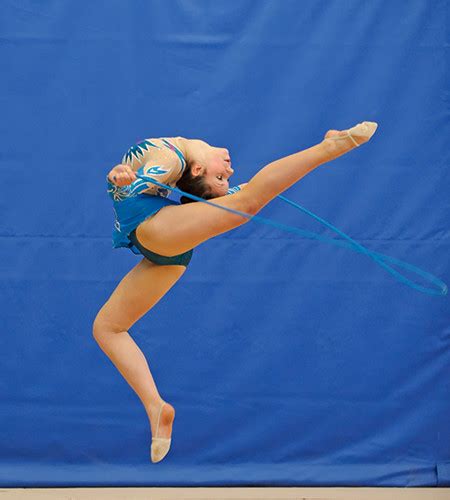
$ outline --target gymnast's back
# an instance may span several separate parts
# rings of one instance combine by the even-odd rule
[[[172,137],[168,138],[149,138],[139,142],[128,149],[122,159],[122,163],[130,166],[133,170],[141,175],[153,178],[163,184],[174,187],[185,171],[187,167],[183,138],[179,137]],[[148,182],[145,189],[140,188],[139,193],[167,197],[170,191]]]

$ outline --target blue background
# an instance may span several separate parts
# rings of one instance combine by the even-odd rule
[[[185,136],[230,149],[235,169],[234,184],[245,182],[268,162],[318,143],[329,128],[345,128],[367,119],[381,124],[370,144],[314,171],[286,193],[372,250],[410,262],[450,282],[449,122],[449,1],[270,0],[66,1],[4,0],[0,20],[0,124],[1,214],[0,276],[2,339],[0,374],[0,486],[113,485],[298,485],[413,486],[450,484],[450,330],[449,297],[428,296],[401,284],[366,256],[251,223],[197,247],[189,269],[177,286],[130,331],[145,353],[162,396],[177,408],[172,448],[166,460],[156,465],[149,461],[150,432],[142,404],[92,338],[92,321],[119,281],[141,259],[126,249],[112,250],[112,204],[106,192],[105,175],[131,145],[144,137]],[[329,236],[333,233],[276,199],[260,215]]]

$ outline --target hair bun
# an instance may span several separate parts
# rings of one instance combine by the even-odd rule
[[[180,201],[181,204],[191,203],[192,202],[196,202],[196,200],[194,200],[185,196],[181,196]]]

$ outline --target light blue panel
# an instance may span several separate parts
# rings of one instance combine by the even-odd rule
[[[426,296],[397,282],[366,256],[251,223],[199,246],[182,281],[130,331],[146,355],[161,393],[177,409],[172,448],[163,463],[149,462],[150,431],[140,401],[92,338],[92,321],[119,281],[140,259],[127,250],[112,250],[111,236],[113,216],[104,176],[132,144],[145,137],[180,136],[202,139],[232,151],[236,184],[246,181],[266,163],[318,143],[329,128],[345,128],[365,119],[381,124],[370,144],[314,171],[286,193],[372,250],[409,262],[449,282],[450,229],[449,178],[449,1],[417,0],[406,2],[339,0],[194,0],[82,2],[17,0],[3,3],[0,19],[0,168],[1,176],[0,281],[3,336],[0,370],[0,486],[140,485],[175,486],[430,486],[450,484],[450,334],[448,297]],[[330,231],[276,199],[260,213],[265,217],[331,237]]]

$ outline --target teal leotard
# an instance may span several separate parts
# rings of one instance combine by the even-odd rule
[[[121,161],[130,165],[140,176],[130,185],[119,187],[111,183],[107,177],[108,194],[112,198],[115,218],[112,236],[114,248],[126,247],[136,254],[141,254],[150,261],[159,265],[182,265],[187,266],[192,258],[193,250],[171,257],[156,254],[142,245],[137,238],[136,229],[142,222],[156,213],[166,205],[180,205],[180,203],[167,198],[170,190],[161,188],[144,179],[147,178],[153,179],[170,186],[175,186],[187,166],[185,157],[176,138],[163,138],[161,139],[148,139],[130,148]],[[228,190],[229,194],[236,192],[239,187]],[[136,170],[139,165],[143,166]]]

